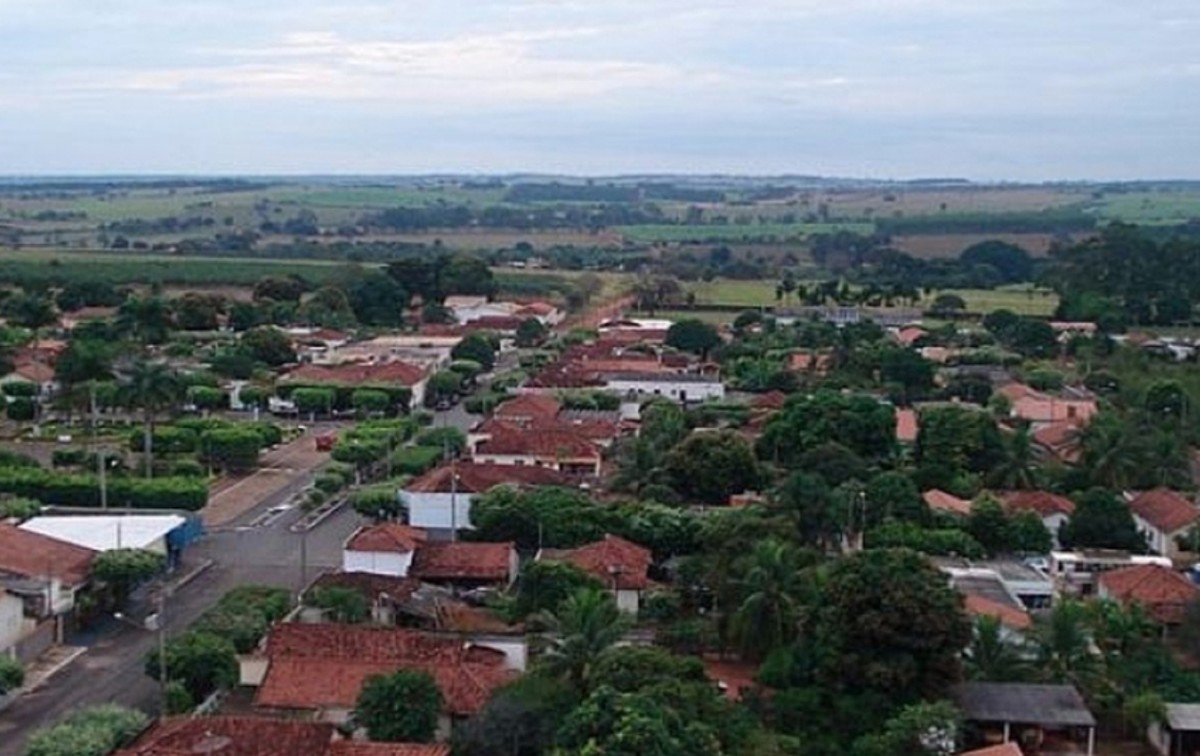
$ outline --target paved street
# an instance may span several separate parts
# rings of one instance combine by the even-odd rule
[[[259,511],[276,503],[268,498],[234,524],[242,526],[214,531],[189,552],[188,562],[215,559],[216,564],[169,599],[165,612],[168,635],[180,633],[231,588],[248,583],[264,583],[298,590],[302,583],[300,558],[302,539],[306,539],[308,560],[307,581],[340,563],[340,546],[359,523],[359,517],[348,507],[338,512],[305,536],[291,533],[287,527],[300,516],[295,510],[265,528],[247,528],[245,524]],[[0,756],[19,756],[30,732],[56,722],[72,709],[109,701],[157,712],[159,687],[143,673],[143,660],[156,646],[156,635],[111,618],[90,637],[80,639],[90,647],[86,653],[36,691],[18,700],[0,715]]]

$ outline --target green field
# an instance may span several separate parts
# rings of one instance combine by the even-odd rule
[[[363,187],[311,188],[286,188],[267,192],[263,196],[277,202],[317,207],[340,207],[366,209],[378,209],[404,206],[417,207],[444,202],[448,204],[498,204],[504,195],[504,189],[466,189],[455,187],[433,187],[427,188],[405,187],[367,186]]]
[[[828,234],[843,230],[867,235],[874,231],[873,223],[767,223],[740,225],[687,225],[657,224],[618,226],[612,229],[630,241],[652,243],[724,241],[730,242],[765,239],[798,241],[816,234]]]
[[[1109,220],[1116,220],[1147,225],[1173,225],[1200,218],[1200,190],[1166,188],[1156,191],[1121,193],[1108,193],[1095,203],[1095,211],[1099,217]]]
[[[998,309],[1009,309],[1019,314],[1034,316],[1050,316],[1058,305],[1058,298],[1053,292],[1025,287],[1008,287],[992,290],[971,289],[936,291],[917,304],[926,308],[938,294],[952,293],[963,297],[970,312],[985,313]],[[696,282],[687,284],[687,290],[695,294],[697,305],[742,306],[750,308],[761,307],[775,307],[781,303],[775,297],[777,280],[756,280],[750,281],[718,279],[711,282]]]

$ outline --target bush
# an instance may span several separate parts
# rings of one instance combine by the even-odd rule
[[[226,471],[241,472],[255,468],[258,464],[262,441],[262,434],[255,428],[234,427],[207,431],[201,437],[202,456],[206,461]]]
[[[388,520],[395,519],[400,513],[402,509],[398,494],[397,487],[392,485],[379,485],[357,491],[351,496],[351,504],[355,511],[364,516],[377,520]]]
[[[17,452],[0,449],[0,468],[41,468],[40,462],[32,456]]]
[[[418,434],[415,440],[416,445],[422,447],[432,447],[440,449],[448,449],[451,454],[457,455],[462,453],[466,447],[467,439],[465,434],[457,428],[451,427],[426,429]]]
[[[217,388],[204,385],[194,385],[189,388],[187,392],[188,401],[200,410],[216,410],[229,408],[229,395]]]
[[[10,397],[7,404],[6,411],[7,417],[11,420],[20,422],[31,421],[36,417],[37,405],[33,399],[26,397]]]
[[[315,488],[327,494],[333,494],[344,488],[345,482],[340,475],[320,474],[314,480],[314,484]]]
[[[217,636],[231,642],[239,654],[253,651],[272,623],[279,621],[291,610],[291,594],[286,590],[267,586],[247,585],[231,590],[222,597],[215,606],[204,614],[193,626],[194,630]]]
[[[468,398],[464,403],[464,407],[467,412],[475,414],[488,414],[492,412],[496,406],[509,398],[508,394],[498,393],[487,393]]]
[[[39,468],[0,468],[0,492],[38,500],[46,504],[64,506],[97,507],[100,503],[99,485],[95,476],[88,474],[67,474],[46,471]],[[157,508],[197,511],[207,503],[208,486],[206,481],[192,478],[170,477],[149,479],[113,477],[108,482],[108,501],[111,506],[126,506],[137,509]]]
[[[28,520],[41,514],[43,508],[40,502],[31,499],[21,498],[14,498],[0,501],[0,519],[15,519],[21,521]]]
[[[614,411],[619,410],[621,401],[618,395],[601,392],[580,392],[578,393],[569,393],[562,397],[563,406],[567,409],[580,410],[591,410]]]
[[[322,472],[323,475],[335,477],[339,479],[342,486],[350,485],[355,479],[355,471],[353,466],[339,463],[331,463],[324,468]]]
[[[165,652],[168,679],[181,682],[193,700],[203,700],[216,691],[230,687],[237,683],[239,674],[237,652],[233,642],[225,637],[193,629],[185,634],[167,641]],[[147,655],[144,670],[146,674],[155,679],[160,679],[160,654],[156,650]]]
[[[32,398],[37,396],[38,388],[36,384],[23,381],[11,381],[0,385],[0,389],[6,397],[19,397]]]
[[[199,478],[206,477],[208,472],[204,465],[198,461],[189,459],[183,459],[173,462],[170,466],[170,473],[172,476],[188,478]]]
[[[264,422],[260,422],[249,426],[243,426],[251,428],[257,432],[261,439],[261,447],[266,448],[276,446],[283,442],[284,437],[284,433],[282,428],[276,424]]]
[[[326,616],[334,622],[352,624],[358,624],[364,622],[370,615],[370,605],[365,597],[360,593],[352,589],[339,587],[315,588],[305,596],[305,605],[324,610]]]
[[[181,424],[176,426],[160,426],[155,428],[153,434],[153,451],[157,454],[188,454],[197,452],[199,437],[198,432]],[[140,452],[144,451],[144,429],[139,428],[132,431],[129,436],[129,447],[131,451]]]
[[[442,454],[442,449],[434,447],[415,446],[398,449],[392,456],[391,460],[392,472],[411,475],[419,475],[435,467]]]
[[[24,670],[20,663],[14,659],[6,655],[0,655],[0,697],[20,687],[24,682]]]
[[[105,756],[130,743],[149,723],[148,717],[142,712],[111,704],[102,704],[90,708],[74,711],[57,725],[34,732],[26,743],[25,756]]]
[[[83,466],[87,463],[89,455],[85,449],[55,449],[52,453],[52,457],[51,462],[53,467],[78,467]]]

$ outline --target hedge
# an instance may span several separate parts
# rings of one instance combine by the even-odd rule
[[[353,393],[357,390],[366,389],[380,390],[388,394],[391,404],[406,411],[411,406],[412,392],[410,388],[404,387],[365,384],[349,386],[286,384],[277,387],[277,395],[282,399],[290,399],[295,391],[302,389],[314,389],[329,390],[333,392],[333,410],[349,410],[354,408],[352,400]]]
[[[11,381],[0,385],[3,394],[9,397],[22,397],[31,398],[37,396],[38,388],[36,384],[23,381]]]
[[[16,421],[32,421],[36,416],[36,405],[33,399],[17,396],[19,397],[10,397],[6,409],[6,414],[9,419]]]
[[[67,474],[32,468],[2,467],[0,471],[0,493],[35,499],[47,504],[65,506],[96,507],[100,506],[100,490],[96,476],[88,474]],[[139,509],[175,509],[193,511],[201,509],[208,501],[208,483],[203,479],[172,477],[149,479],[112,477],[107,480],[108,505],[112,507],[129,507]]]
[[[193,453],[198,449],[199,433],[191,428],[180,426],[160,426],[155,428],[153,432],[153,453],[158,454],[178,454]],[[132,431],[129,436],[129,447],[132,452],[144,452],[144,429],[139,428]]]
[[[414,446],[399,449],[392,455],[391,464],[394,473],[401,474],[418,475],[434,467],[442,456],[443,452],[440,447],[428,447]]]

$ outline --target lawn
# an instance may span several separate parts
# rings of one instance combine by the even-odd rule
[[[921,302],[918,306],[928,306],[937,295],[944,293],[952,293],[963,297],[970,312],[985,313],[998,309],[1009,309],[1022,315],[1039,316],[1050,316],[1058,305],[1058,298],[1053,292],[1025,287],[1006,287],[993,290],[966,289],[960,290],[935,291]],[[753,280],[749,281],[718,279],[711,282],[694,282],[686,285],[688,291],[695,293],[697,304],[702,306],[707,304],[729,306],[762,307],[774,307],[780,303],[775,297],[777,280]]]

